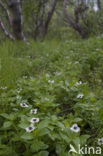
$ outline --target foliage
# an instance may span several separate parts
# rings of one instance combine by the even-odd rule
[[[72,22],[66,18],[65,18],[63,1],[57,1],[56,6],[56,7],[53,12],[52,15],[48,21],[48,25],[44,25],[47,20],[49,16],[50,10],[52,5],[52,1],[50,0],[41,0],[35,1],[37,0],[32,0],[26,1],[28,0],[22,0],[22,5],[23,23],[23,27],[26,38],[32,38],[40,40],[43,39],[43,31],[43,30],[45,26],[46,32],[44,36],[45,37],[46,34],[51,39],[52,38],[58,37],[59,40],[62,36],[69,34],[68,35],[68,37],[71,33],[71,31],[76,33],[74,33],[76,37],[77,37],[79,33],[79,37],[82,37],[87,38],[92,35],[99,35],[103,33],[102,24],[103,26],[103,20],[102,11],[103,13],[102,7],[103,3],[101,1],[101,5],[100,9],[96,10],[93,9],[94,5],[96,5],[96,2],[92,1],[88,1],[87,5],[86,0],[84,1],[79,0],[77,6],[77,1],[67,1],[66,7],[67,5],[67,11],[70,17]],[[7,30],[12,35],[11,30],[12,30],[8,23],[7,16],[5,13],[5,11],[1,6],[0,9],[1,14],[0,18],[1,20],[4,25],[6,31]],[[4,30],[2,33],[2,29],[0,29],[0,40],[5,39]],[[7,1],[2,1],[3,4],[5,8],[9,10],[7,5],[8,5]]]
[[[103,72],[103,51],[102,36],[91,38],[87,40],[78,40],[74,39],[70,40],[55,40],[40,42],[29,41],[29,44],[18,42],[14,43],[7,41],[1,45],[0,49],[1,53],[0,56],[1,60],[0,73],[0,126],[0,156],[13,155],[25,155],[44,156],[48,155],[61,156],[68,156],[68,152],[71,144],[77,149],[77,144],[92,146],[97,146],[98,138],[101,138],[103,133],[103,99],[102,95],[103,91],[102,86]],[[39,122],[34,124],[35,129],[29,133],[26,128],[30,126],[30,122],[33,117],[39,118]],[[80,132],[76,133],[71,130],[72,125],[76,123],[80,128]],[[33,109],[38,109],[37,114],[32,114],[29,112]],[[26,107],[21,106],[23,103]]]

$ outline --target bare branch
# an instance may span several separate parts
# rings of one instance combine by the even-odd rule
[[[2,30],[7,37],[12,40],[16,40],[15,39],[11,34],[9,34],[4,25],[1,19],[0,20],[0,26]]]
[[[47,32],[48,28],[48,27],[54,12],[56,7],[57,2],[58,1],[54,0],[51,2],[51,7],[49,11],[48,10],[48,14],[45,22],[43,28],[42,35],[44,38]]]
[[[12,24],[10,16],[8,9],[4,6],[2,2],[0,0],[0,7],[5,11],[7,19],[11,28]]]
[[[72,27],[78,34],[80,36],[83,38],[85,38],[86,34],[85,30],[79,22],[78,20],[79,20],[77,15],[77,19],[74,19],[67,11],[67,7],[66,9],[67,4],[67,0],[64,0],[64,15],[65,13],[67,23],[71,26],[69,27]]]

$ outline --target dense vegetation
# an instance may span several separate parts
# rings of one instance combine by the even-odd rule
[[[84,14],[87,25],[80,19],[79,24],[83,26],[87,35],[85,36],[74,32],[79,32],[71,25],[67,26],[67,24],[60,19],[59,15],[63,12],[62,3],[58,1],[57,7],[52,16],[48,30],[44,36],[40,26],[36,36],[32,35],[34,30],[31,24],[33,19],[36,19],[37,11],[34,12],[35,18],[31,19],[31,15],[33,8],[39,8],[35,5],[32,9],[33,0],[29,3],[25,0],[25,4],[23,0],[24,24],[24,31],[25,35],[28,40],[24,41],[21,39],[13,41],[5,38],[5,33],[1,32],[0,41],[0,156],[69,156],[96,155],[98,154],[102,156],[103,150],[103,35],[102,24],[103,22],[102,9],[96,12],[92,10],[88,11],[89,16],[88,17]],[[78,151],[78,145],[95,148],[100,147],[102,151],[102,153],[91,152],[90,154],[82,153],[78,154],[78,153],[69,152],[71,145]],[[2,18],[6,24],[5,16]],[[74,10],[74,4],[70,3]],[[74,14],[71,9],[71,16]],[[48,7],[48,1],[45,1],[47,5]],[[30,12],[26,12],[29,8]],[[25,20],[29,17],[28,21]],[[64,18],[63,14],[62,18]]]

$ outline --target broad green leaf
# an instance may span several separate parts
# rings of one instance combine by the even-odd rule
[[[80,118],[76,118],[75,117],[74,122],[81,122],[83,120]]]
[[[34,138],[33,136],[34,135],[30,133],[26,133],[20,137],[25,140],[30,140]]]
[[[47,151],[42,151],[38,153],[40,154],[38,155],[43,156],[49,156],[49,152]]]
[[[38,136],[42,136],[46,135],[50,133],[50,130],[46,128],[41,129],[39,130],[38,128]]]
[[[41,150],[44,150],[48,148],[48,144],[47,146],[44,142],[37,140],[35,140],[33,144],[31,146],[31,151],[33,152],[37,152]]]
[[[27,128],[28,126],[29,128],[29,124],[27,123],[21,123],[17,126],[23,129]]]
[[[3,128],[7,128],[11,127],[12,123],[13,122],[8,121],[6,122],[4,122],[3,127]]]
[[[45,120],[41,121],[38,125],[38,129],[40,129],[48,127],[49,120],[48,122],[48,120]]]
[[[87,140],[90,136],[91,135],[81,135],[80,138],[81,145],[85,144]]]

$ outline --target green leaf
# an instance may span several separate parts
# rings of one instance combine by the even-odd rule
[[[33,152],[37,152],[41,150],[44,150],[48,148],[48,144],[47,146],[44,142],[36,140],[35,141],[31,146],[31,151]]]
[[[5,113],[1,113],[3,114],[0,114],[1,116],[7,119],[9,119],[9,115]]]
[[[75,139],[74,137],[72,141],[74,142],[75,146],[79,145],[80,143],[80,138],[79,137],[75,137]]]
[[[48,156],[49,154],[49,152],[47,151],[43,151],[39,152],[39,155],[42,156]]]
[[[50,133],[50,130],[46,129],[48,128],[44,128],[39,130],[38,131],[38,136],[42,136],[46,135]]]
[[[68,144],[70,143],[70,139],[66,134],[62,133],[60,133],[61,138]]]
[[[12,124],[12,122],[8,121],[6,122],[4,122],[3,127],[4,128],[10,128]]]
[[[63,123],[59,122],[57,124],[61,129],[65,129],[65,127]]]
[[[61,144],[57,143],[56,146],[56,153],[61,156],[64,151],[65,151],[66,147],[66,145]],[[64,156],[64,155],[63,154],[63,156]],[[68,154],[68,156],[69,156],[69,155]]]
[[[57,121],[57,116],[53,115],[52,114],[51,119],[53,122]]]
[[[91,136],[89,135],[81,135],[80,138],[81,145],[84,145],[89,137]]]
[[[26,133],[20,137],[25,140],[30,140],[34,138],[32,134],[30,133]]]
[[[38,129],[40,129],[48,127],[49,120],[48,122],[48,120],[45,120],[41,121],[38,125]]]
[[[28,126],[29,128],[29,124],[27,123],[21,123],[17,126],[23,129],[27,128]]]
[[[16,115],[15,113],[13,114],[9,114],[9,115],[5,113],[1,113],[3,114],[0,114],[1,116],[7,119],[11,120],[15,119]]]
[[[83,120],[80,118],[76,118],[75,117],[74,122],[81,122]]]

